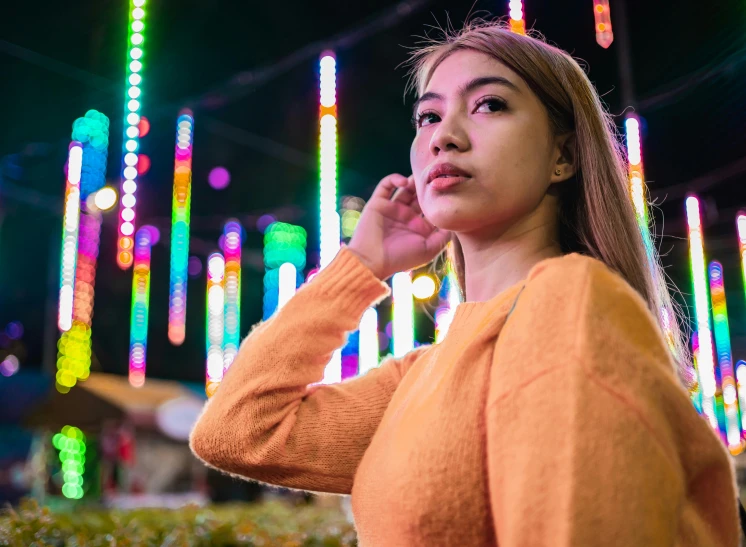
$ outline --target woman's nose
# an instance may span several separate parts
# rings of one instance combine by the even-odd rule
[[[464,130],[453,119],[444,118],[439,124],[432,136],[430,146],[431,152],[435,155],[443,151],[463,151],[467,149],[469,145],[469,140]]]

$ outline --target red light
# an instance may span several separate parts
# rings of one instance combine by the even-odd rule
[[[143,116],[140,120],[139,125],[138,123],[139,135],[141,137],[143,137],[147,135],[150,129],[150,124],[147,118]]]
[[[145,154],[140,154],[138,157],[137,170],[139,175],[143,175],[147,173],[150,169],[151,165],[151,161],[149,157]]]

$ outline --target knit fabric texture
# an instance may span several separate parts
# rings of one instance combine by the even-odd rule
[[[596,259],[574,253],[538,262],[526,278],[487,301],[460,303],[443,342],[419,347],[400,358],[389,357],[366,374],[334,384],[322,384],[325,365],[357,327],[365,310],[387,297],[391,291],[344,245],[334,260],[269,319],[254,326],[192,430],[189,448],[207,465],[234,476],[292,489],[350,495],[360,547],[432,547],[699,546],[738,546],[740,535],[734,463],[722,441],[694,408],[677,375],[664,337],[641,296],[623,278]]]

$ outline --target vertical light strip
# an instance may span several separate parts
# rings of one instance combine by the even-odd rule
[[[80,163],[73,166],[73,177],[78,179],[76,232],[77,238],[75,246],[74,287],[72,297],[72,319],[69,329],[63,332],[58,344],[56,388],[59,393],[68,393],[78,380],[86,380],[90,373],[92,346],[91,324],[93,309],[94,287],[101,221],[101,216],[94,203],[95,193],[104,186],[108,151],[109,121],[105,115],[92,109],[73,123],[72,140],[80,145]],[[63,271],[67,266],[63,252]]]
[[[224,231],[224,241],[223,248],[225,260],[225,310],[223,348],[224,371],[229,368],[236,356],[240,341],[240,311],[241,289],[241,264],[242,226],[237,221],[230,221],[225,224]]]
[[[340,217],[337,211],[337,115],[336,92],[336,59],[333,52],[329,51],[322,53],[320,61],[320,223],[320,269],[326,267],[336,255],[340,248],[341,234]],[[333,383],[341,381],[341,348],[334,352],[325,370],[323,383]]]
[[[609,0],[593,0],[596,42],[603,48],[608,48],[613,41],[613,35],[610,15]]]
[[[143,386],[145,381],[150,287],[151,263],[151,248],[154,242],[154,235],[149,226],[144,226],[137,230],[135,238],[131,314],[129,368],[129,381],[132,386],[137,387]]]
[[[649,222],[642,154],[640,122],[635,114],[628,114],[625,123],[626,146],[628,161],[629,193],[634,208],[639,230],[643,241],[649,266],[653,270],[656,266],[653,239],[649,227]],[[671,352],[675,355],[674,334],[667,308],[661,308],[659,312],[664,336]]]
[[[58,320],[59,331],[68,331],[72,325],[73,303],[79,227],[80,211],[80,182],[83,152],[81,143],[73,141],[70,146],[68,155],[63,224],[62,251],[61,263]]]
[[[119,224],[117,262],[121,269],[128,269],[133,264],[133,235],[135,231],[135,210],[137,182],[137,170],[139,151],[141,96],[142,72],[144,51],[143,47],[144,37],[145,0],[130,0],[127,53],[127,77],[124,118],[123,162]]]
[[[744,289],[744,294],[746,297],[746,212],[742,211],[737,216],[736,224],[739,243],[739,249],[743,283]]]
[[[322,269],[330,263],[339,250],[340,246],[340,219],[337,209],[337,116],[336,93],[336,61],[333,53],[327,52],[322,55],[320,62],[320,243],[320,265]]]
[[[716,385],[712,336],[710,325],[706,265],[704,251],[704,246],[699,199],[691,194],[686,200],[686,212],[689,236],[690,260],[694,297],[697,338],[697,364],[696,369],[702,394],[702,411],[714,429],[718,432],[718,425],[714,403]]]
[[[392,279],[392,317],[393,351],[394,357],[400,357],[411,351],[414,347],[414,311],[411,272],[397,272]]]
[[[525,35],[525,19],[523,5],[523,0],[509,0],[510,30],[515,33]]]
[[[435,343],[440,343],[446,336],[457,307],[460,302],[460,296],[456,278],[449,260],[447,267],[447,272],[441,285],[439,295],[439,305],[435,312]]]
[[[82,431],[76,427],[66,425],[61,429],[61,433],[55,434],[52,439],[52,444],[59,451],[59,457],[61,464],[61,470],[63,478],[62,494],[69,499],[81,499],[85,493],[83,489],[86,457],[86,438]]]
[[[746,361],[740,360],[736,363],[735,370],[740,411],[741,421],[740,426],[742,431],[746,436],[746,412],[743,411],[746,407]]]
[[[187,113],[182,113],[177,120],[172,209],[169,304],[168,338],[173,345],[181,345],[185,338],[185,329],[188,268],[192,166],[193,134],[194,122],[192,116]]]
[[[365,310],[362,317],[359,325],[358,354],[358,375],[363,375],[379,365],[378,313],[376,309],[371,307]]]
[[[638,118],[633,114],[628,114],[625,122],[626,144],[628,160],[629,190],[639,228],[642,234],[647,253],[651,257],[652,249],[651,236],[650,236],[646,198],[645,183],[642,156],[640,123]]]
[[[207,268],[206,313],[206,393],[209,398],[215,393],[222,379],[224,370],[223,365],[223,349],[225,294],[224,284],[225,274],[225,261],[222,253],[213,253],[208,257]]]
[[[295,293],[296,289],[298,274],[295,265],[289,262],[285,262],[279,267],[278,292],[278,302],[277,309],[281,309],[292,297]]]
[[[719,384],[716,393],[716,404],[719,411],[722,403],[723,418],[721,426],[721,431],[723,438],[732,454],[739,454],[742,450],[739,408],[731,349],[728,318],[722,265],[716,261],[712,261],[709,266],[709,274],[713,319],[713,329],[718,360]]]
[[[264,278],[263,320],[269,319],[294,293],[303,280],[302,272],[306,265],[307,232],[302,227],[280,222],[272,222],[264,231],[264,263],[266,271]],[[294,269],[295,277],[291,281],[290,266]]]

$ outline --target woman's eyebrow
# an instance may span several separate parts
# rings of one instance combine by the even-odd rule
[[[498,76],[486,76],[484,77],[478,77],[471,80],[459,88],[458,94],[462,97],[477,88],[487,85],[493,84],[502,85],[518,93],[522,93],[516,85],[506,78]],[[427,92],[417,99],[413,105],[413,113],[416,113],[418,105],[422,102],[428,100],[443,100],[444,96],[435,92]]]

